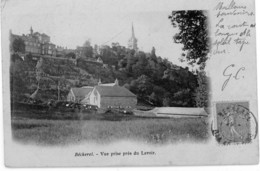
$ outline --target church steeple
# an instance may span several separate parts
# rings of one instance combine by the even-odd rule
[[[137,44],[137,40],[135,36],[133,22],[132,24],[132,35],[128,42],[128,48],[131,49],[135,50],[136,52],[138,49]]]

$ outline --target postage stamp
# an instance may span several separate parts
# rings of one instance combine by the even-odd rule
[[[257,135],[257,128],[258,126],[256,118],[253,113],[249,110],[249,102],[217,102],[215,105],[215,126],[216,124],[215,129],[212,129],[212,132],[218,142],[225,145],[228,144],[242,144],[251,143],[253,139],[255,139]]]

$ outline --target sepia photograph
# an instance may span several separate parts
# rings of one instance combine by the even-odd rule
[[[169,13],[135,13],[124,16],[119,15],[111,20],[121,21],[116,26],[112,25],[95,29],[98,25],[103,26],[96,18],[102,17],[93,15],[78,31],[69,35],[55,32],[44,33],[46,27],[33,22],[24,24],[24,29],[14,28],[10,30],[10,77],[12,132],[14,140],[24,143],[35,143],[39,145],[64,145],[72,143],[80,143],[84,141],[94,141],[98,143],[106,143],[126,139],[154,144],[177,143],[184,141],[206,141],[209,136],[208,110],[209,92],[209,80],[204,71],[209,51],[209,41],[207,19],[207,11],[169,11]],[[71,27],[63,28],[62,32],[68,32],[77,26],[75,22]],[[93,35],[84,30],[84,25],[91,31]],[[146,20],[151,16],[155,17],[155,21]],[[162,26],[153,23],[157,21],[161,21]],[[160,39],[167,40],[162,46]],[[169,29],[169,33],[165,33],[165,29]],[[64,40],[61,45],[55,42],[60,42]],[[102,40],[102,44],[95,43]],[[131,18],[137,20],[132,22]],[[153,34],[158,41],[154,39]],[[106,19],[100,18],[101,21]]]
[[[229,0],[225,2],[218,0],[207,2],[203,0],[196,4],[186,0],[182,2],[175,0],[168,0],[164,3],[154,0],[135,1],[99,0],[75,1],[7,0],[1,2],[3,12],[2,17],[3,52],[3,76],[8,81],[4,86],[5,107],[4,111],[6,128],[5,135],[22,154],[26,150],[40,154],[39,149],[45,148],[43,164],[25,161],[24,166],[71,166],[136,165],[139,156],[148,156],[141,165],[191,165],[206,164],[255,163],[258,158],[258,126],[256,84],[255,24],[253,3],[245,2],[241,0]],[[63,149],[54,155],[61,155],[62,163],[54,162],[48,164],[46,157],[55,153],[58,149]],[[223,155],[232,156],[241,152],[247,154],[237,160],[217,158]],[[6,143],[8,147],[8,161],[13,161],[12,165],[22,166],[23,162],[19,163],[12,160],[13,152],[10,148],[11,144]],[[72,163],[79,157],[88,157],[86,165],[81,158],[78,163]],[[248,155],[255,155],[254,160],[248,162]],[[137,157],[131,162],[127,157]],[[195,158],[199,151],[202,157]],[[116,157],[123,157],[115,163]],[[167,154],[168,158],[161,162]],[[191,156],[186,161],[185,156]],[[90,164],[92,160],[98,163]],[[107,155],[111,159],[104,159]]]

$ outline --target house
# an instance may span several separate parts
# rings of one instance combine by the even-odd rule
[[[101,109],[116,108],[116,109],[120,108],[128,110],[132,110],[132,109],[136,108],[137,100],[137,96],[127,89],[118,85],[118,80],[116,79],[115,83],[103,84],[99,80],[99,85],[95,86],[88,96],[84,97],[86,98],[81,101],[84,102],[90,102],[87,104],[95,105],[99,107]]]
[[[93,87],[91,87],[85,86],[87,87],[75,88],[71,88],[67,97],[67,101],[78,102],[76,103],[81,103],[82,100],[85,99],[86,95],[87,97],[88,95],[93,89]]]
[[[56,52],[56,45],[55,45],[51,43],[45,43],[43,44],[42,45],[42,54],[45,55],[54,55]]]
[[[50,36],[49,36],[44,33],[34,32],[32,28],[32,26],[30,29],[30,33],[26,35],[14,35],[10,29],[10,36],[11,44],[12,44],[14,40],[20,38],[24,41],[25,45],[25,53],[30,53],[38,55],[54,55],[56,51],[56,45],[50,42]]]
[[[137,99],[136,95],[131,92],[127,89],[123,87],[119,86],[96,86],[92,91],[89,96],[90,104],[98,106],[98,107],[103,109],[112,108],[135,109],[137,103]]]

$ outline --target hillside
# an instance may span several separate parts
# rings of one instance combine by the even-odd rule
[[[94,84],[98,81],[93,78],[91,74],[89,74],[84,70],[76,66],[72,61],[68,60],[61,60],[57,59],[43,58],[41,66],[41,71],[38,70],[39,74],[38,75],[40,91],[38,93],[36,97],[44,101],[53,100],[58,100],[58,84],[60,89],[60,99],[65,100],[68,92],[71,87],[80,86],[83,84]],[[24,61],[16,57],[16,60],[12,60],[10,69],[11,79],[11,90],[13,99],[19,100],[25,96],[31,95],[37,88],[38,83],[37,78],[37,73],[36,71],[37,61],[32,60],[26,58]]]
[[[12,99],[20,100],[25,95],[31,95],[37,88],[38,82],[40,89],[38,92],[37,98],[47,102],[49,99],[58,100],[58,89],[60,89],[60,100],[65,100],[68,92],[71,87],[91,86],[97,85],[98,80],[101,79],[103,83],[115,82],[113,81],[117,78],[121,86],[124,86],[137,95],[139,102],[145,104],[153,106],[195,106],[195,91],[198,86],[197,79],[197,75],[189,71],[188,68],[183,68],[175,65],[166,59],[156,56],[154,47],[151,53],[137,52],[127,49],[122,49],[120,45],[116,47],[112,46],[102,50],[100,54],[95,58],[99,57],[103,60],[104,64],[95,62],[91,62],[87,60],[88,56],[77,58],[76,63],[69,59],[63,58],[42,58],[42,60],[33,60],[32,56],[27,55],[23,61],[19,55],[12,55],[11,66],[10,70],[11,74],[11,83]]]

